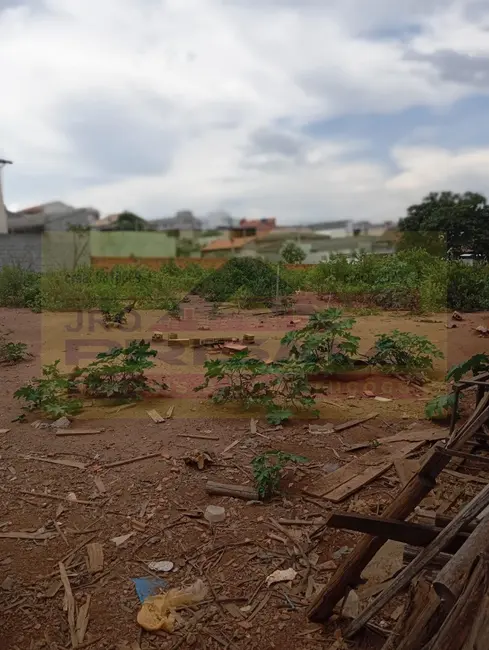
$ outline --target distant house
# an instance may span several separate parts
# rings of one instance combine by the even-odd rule
[[[92,208],[76,208],[58,201],[32,207],[16,212],[7,212],[7,224],[9,233],[39,233],[47,231],[68,231],[72,226],[91,227],[98,220],[100,215],[98,211]]]
[[[332,238],[343,238],[351,236],[380,236],[388,229],[392,227],[392,222],[387,222],[375,224],[368,221],[356,221],[349,219],[346,220],[316,223],[309,226],[310,229],[319,234],[327,235]]]
[[[309,228],[318,234],[324,235],[333,238],[342,238],[350,236],[354,234],[354,222],[350,219],[346,220],[316,223],[310,225]]]
[[[240,228],[248,230],[253,230],[257,233],[270,231],[276,228],[276,218],[261,218],[263,219],[253,220],[241,219],[239,223]]]
[[[201,254],[202,258],[208,258],[212,257],[227,258],[245,256],[257,256],[255,243],[257,239],[255,235],[250,237],[226,238],[217,239],[204,246],[201,250]]]
[[[242,237],[234,239],[219,239],[210,243],[202,249],[202,257],[222,257],[226,258],[252,256],[271,262],[279,262],[282,258],[282,251],[285,244],[291,241],[295,242],[305,253],[304,264],[314,264],[329,260],[331,256],[339,254],[344,255],[350,260],[359,253],[394,254],[396,245],[396,236],[392,234],[388,236],[360,235],[340,238],[334,238],[310,231],[289,229],[278,229],[273,231],[249,237]]]
[[[113,230],[115,229],[120,215],[120,213],[116,213],[114,214],[110,214],[105,217],[98,220],[93,224],[93,228],[100,231]]]
[[[180,211],[173,217],[152,220],[150,223],[152,227],[159,231],[163,231],[178,238],[192,240],[198,237],[202,231],[203,221],[197,218],[189,211]]]

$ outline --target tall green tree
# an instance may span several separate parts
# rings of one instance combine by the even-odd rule
[[[299,245],[292,241],[285,243],[282,249],[281,254],[283,261],[289,264],[300,264],[304,261],[306,257],[306,253],[304,251]]]
[[[148,223],[144,219],[133,213],[128,211],[123,211],[119,216],[116,223],[116,229],[123,231],[142,231],[151,229]]]
[[[469,192],[462,194],[456,194],[449,191],[439,193],[430,193],[421,203],[408,207],[408,216],[400,221],[399,228],[401,235],[399,246],[400,250],[416,247],[424,248],[434,254],[456,258],[465,253],[473,253],[478,259],[489,259],[489,208],[486,198],[481,194]]]

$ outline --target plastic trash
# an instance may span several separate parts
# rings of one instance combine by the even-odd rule
[[[143,603],[141,608],[137,616],[137,621],[140,626],[148,632],[162,630],[172,633],[174,631],[176,619],[174,612],[176,609],[196,603],[204,600],[207,594],[207,590],[202,580],[198,579],[191,587],[180,589],[171,589],[166,593],[148,597]]]
[[[163,590],[168,588],[168,583],[163,579],[152,577],[142,577],[138,578],[131,578],[132,582],[134,583],[137,595],[142,604],[148,597],[157,595]]]

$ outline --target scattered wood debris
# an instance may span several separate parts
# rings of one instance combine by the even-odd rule
[[[101,543],[95,542],[89,544],[86,546],[87,554],[87,569],[90,574],[95,574],[102,571],[104,566],[104,558],[103,547]]]
[[[147,411],[148,416],[156,423],[163,423],[166,421],[155,409]]]
[[[112,538],[111,541],[118,547],[122,546],[127,541],[133,536],[136,534],[133,530],[132,532],[119,536]]]
[[[59,570],[61,579],[65,592],[65,608],[67,612],[68,622],[70,632],[72,648],[77,648],[79,644],[75,620],[76,610],[75,601],[73,595],[72,590],[65,566],[63,562],[59,562]]]
[[[187,433],[183,434],[177,434],[177,437],[182,437],[194,439],[199,439],[217,441],[220,439],[219,436],[215,436],[202,434],[190,434]]]
[[[75,436],[94,435],[103,433],[106,431],[103,427],[99,429],[57,429],[55,433],[56,436]]]
[[[429,440],[438,440],[440,435],[439,429],[431,433],[422,434],[421,439],[408,442],[398,439],[387,445],[380,445],[361,457],[320,479],[313,486],[303,489],[306,494],[327,499],[334,502],[339,502],[358,491],[363,486],[385,473],[392,465],[395,460],[406,456],[422,446]]]
[[[155,452],[157,453],[153,453],[139,456],[106,464],[102,467],[105,469],[109,468],[113,468],[137,462],[144,460],[155,458],[161,456],[160,452]]]
[[[57,533],[53,532],[33,532],[13,531],[11,532],[0,532],[0,538],[11,539],[37,540],[45,540],[50,539],[57,536]]]
[[[94,480],[97,489],[101,495],[105,495],[107,491],[105,486],[101,478],[95,475]]]
[[[86,465],[78,461],[69,460],[63,459],[55,459],[42,457],[30,456],[20,456],[26,460],[29,460],[41,462],[53,464],[75,468],[82,470],[86,470]]]
[[[363,418],[352,420],[342,424],[334,426],[332,425],[309,425],[309,433],[324,433],[328,434],[333,432],[337,433],[357,426],[377,417],[377,413],[371,414]]]

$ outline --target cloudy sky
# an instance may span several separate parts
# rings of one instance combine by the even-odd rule
[[[179,209],[192,209],[198,216],[214,210],[227,210],[237,216],[275,216],[284,223],[355,217],[378,221],[402,216],[407,206],[432,190],[479,191],[489,194],[489,0],[0,0],[0,50],[2,93],[0,104],[0,155],[15,162],[4,171],[5,204],[13,208],[58,199],[77,205],[91,205],[105,213],[128,209],[147,217],[167,216]]]

